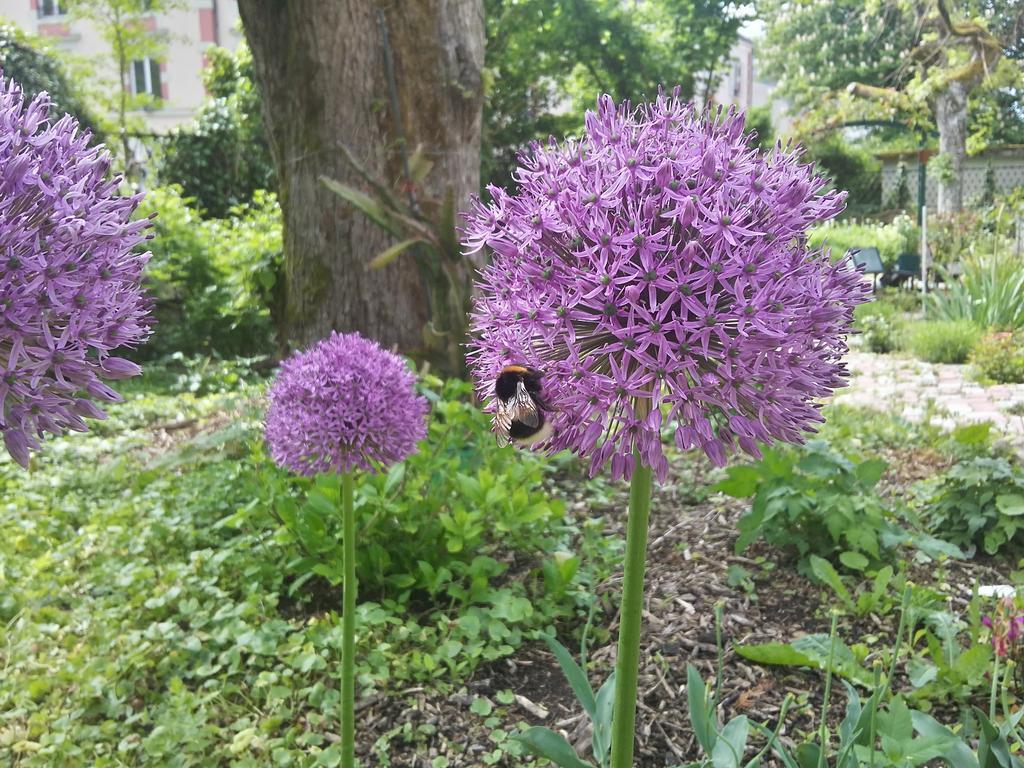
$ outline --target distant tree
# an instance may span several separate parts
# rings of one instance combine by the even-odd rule
[[[949,173],[940,175],[940,212],[959,210],[963,203],[963,164],[967,154],[970,123],[968,107],[973,97],[986,92],[997,94],[1009,84],[1020,84],[1021,37],[1024,30],[1024,0],[967,0],[954,4],[945,0],[877,0],[871,3],[823,0],[795,3],[784,0],[762,0],[758,7],[768,22],[766,52],[770,70],[781,77],[784,90],[801,106],[819,105],[815,113],[825,123],[838,124],[850,116],[894,119],[924,130],[934,125],[938,132],[940,156],[948,158]]]
[[[679,84],[685,97],[705,101],[717,82],[721,65],[736,38],[744,14],[734,3],[721,0],[654,0],[642,3],[623,3],[618,0],[485,0],[487,32],[486,63],[487,92],[484,110],[483,180],[501,185],[509,184],[517,153],[530,142],[579,131],[584,109],[591,107],[600,93],[609,93],[617,100],[629,99],[636,103],[654,96],[659,86],[670,89]]]
[[[21,87],[28,98],[33,98],[40,92],[46,91],[51,99],[51,111],[56,118],[67,113],[75,117],[82,127],[89,130],[102,139],[93,115],[80,98],[67,70],[57,57],[47,50],[43,41],[32,37],[12,24],[0,24],[0,69],[5,77],[15,80]]]
[[[815,162],[821,173],[831,179],[830,184],[848,192],[847,215],[861,216],[878,210],[881,199],[881,165],[867,150],[853,146],[834,133],[823,136],[814,136],[805,142],[806,155],[804,159]]]
[[[204,83],[210,98],[199,110],[192,125],[173,130],[167,137],[157,170],[158,181],[163,184],[180,184],[185,196],[193,199],[207,217],[224,217],[233,206],[248,202],[259,189],[275,189],[276,181],[262,118],[260,95],[252,80],[252,58],[247,46],[243,45],[235,52],[217,47],[206,49],[207,66],[203,74]]]
[[[763,105],[746,110],[746,127],[748,131],[754,131],[757,135],[757,146],[764,151],[769,151],[778,139],[773,125],[771,105]]]
[[[113,103],[126,173],[131,176],[135,170],[129,134],[129,112],[159,103],[159,93],[133,93],[131,85],[132,68],[139,63],[149,61],[151,79],[159,76],[159,62],[165,57],[168,40],[166,34],[151,29],[146,21],[153,15],[184,6],[184,0],[67,0],[71,17],[87,20],[93,25],[109,48],[117,79]]]

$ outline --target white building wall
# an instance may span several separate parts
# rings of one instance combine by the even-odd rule
[[[168,40],[165,59],[160,65],[161,90],[163,99],[160,108],[140,113],[149,128],[158,134],[190,120],[206,96],[202,81],[202,71],[206,64],[205,50],[213,44],[233,49],[244,39],[240,31],[237,2],[233,0],[187,0],[181,8],[165,13],[151,14],[146,21],[155,32],[166,36]],[[91,23],[64,14],[42,15],[43,10],[54,4],[43,0],[0,0],[0,17],[13,22],[29,33],[48,39],[75,57],[85,61],[95,68],[97,77],[107,80],[110,88],[116,88],[118,78],[111,51]]]
[[[778,136],[787,133],[792,121],[788,114],[788,103],[775,94],[776,83],[764,78],[758,68],[756,42],[740,34],[723,66],[723,72],[712,99],[715,104],[734,105],[743,111],[770,104],[773,126]]]

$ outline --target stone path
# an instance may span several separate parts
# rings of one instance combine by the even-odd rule
[[[969,422],[988,421],[1015,442],[1024,443],[1024,384],[1008,384],[985,387],[973,380],[969,366],[925,363],[912,358],[852,351],[846,357],[851,373],[850,387],[840,390],[832,402],[883,409],[916,421],[926,418],[932,423],[947,429]]]

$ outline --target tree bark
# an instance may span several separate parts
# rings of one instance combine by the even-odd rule
[[[939,133],[939,146],[940,154],[950,157],[950,174],[943,174],[939,179],[938,212],[942,214],[960,211],[963,206],[963,177],[966,158],[966,150],[968,115],[967,110],[968,86],[959,81],[951,80],[945,88],[932,98],[932,107]]]
[[[434,166],[415,194],[420,201],[443,199],[444,190],[451,187],[458,208],[478,189],[484,36],[482,0],[397,0],[381,5],[365,0],[240,0],[239,9],[252,52],[257,81],[263,95],[264,118],[277,171],[284,222],[285,294],[280,333],[284,346],[301,346],[329,334],[330,330],[357,331],[414,357],[423,351],[424,326],[430,315],[428,289],[414,258],[401,257],[383,269],[366,271],[365,263],[392,243],[391,237],[317,181],[323,175],[357,187],[366,187],[343,159],[342,144],[375,176],[405,190],[404,159],[419,146]]]

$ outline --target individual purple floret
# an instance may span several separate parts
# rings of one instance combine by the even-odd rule
[[[515,195],[491,186],[491,204],[477,202],[467,219],[463,242],[470,253],[489,247],[494,259],[481,273],[473,315],[469,362],[481,397],[492,398],[495,378],[504,364],[524,364],[542,371],[554,434],[544,445],[551,452],[567,448],[591,458],[591,474],[611,460],[613,478],[632,476],[635,454],[663,480],[669,468],[660,443],[664,415],[680,449],[699,447],[718,465],[737,447],[758,457],[758,442],[795,441],[821,419],[816,401],[845,384],[845,340],[856,304],[868,300],[868,288],[846,260],[831,265],[826,254],[808,249],[805,235],[809,226],[836,216],[844,206],[844,193],[822,191],[826,183],[794,152],[779,146],[766,155],[751,147],[741,114],[700,115],[677,97],[664,95],[634,111],[602,96],[596,112],[588,112],[583,140],[539,146],[520,158]]]
[[[148,255],[132,251],[144,238],[149,219],[129,220],[142,196],[119,196],[119,178],[108,178],[110,158],[101,148],[89,145],[90,136],[68,115],[54,122],[48,118],[50,103],[45,93],[26,103],[19,87],[12,80],[0,81],[0,429],[6,449],[15,461],[27,468],[31,451],[41,449],[40,440],[47,432],[58,435],[68,430],[87,431],[85,418],[106,418],[94,401],[115,402],[122,398],[103,381],[126,378],[142,372],[138,365],[110,353],[118,347],[133,346],[148,337],[148,302],[140,285]]]
[[[415,377],[402,359],[356,333],[342,334],[335,333],[305,351],[297,352],[284,362],[270,392],[265,434],[272,458],[276,463],[301,475],[311,476],[324,472],[346,473],[356,468],[374,471],[400,461],[415,451],[417,442],[426,436],[427,400],[414,391]]]

